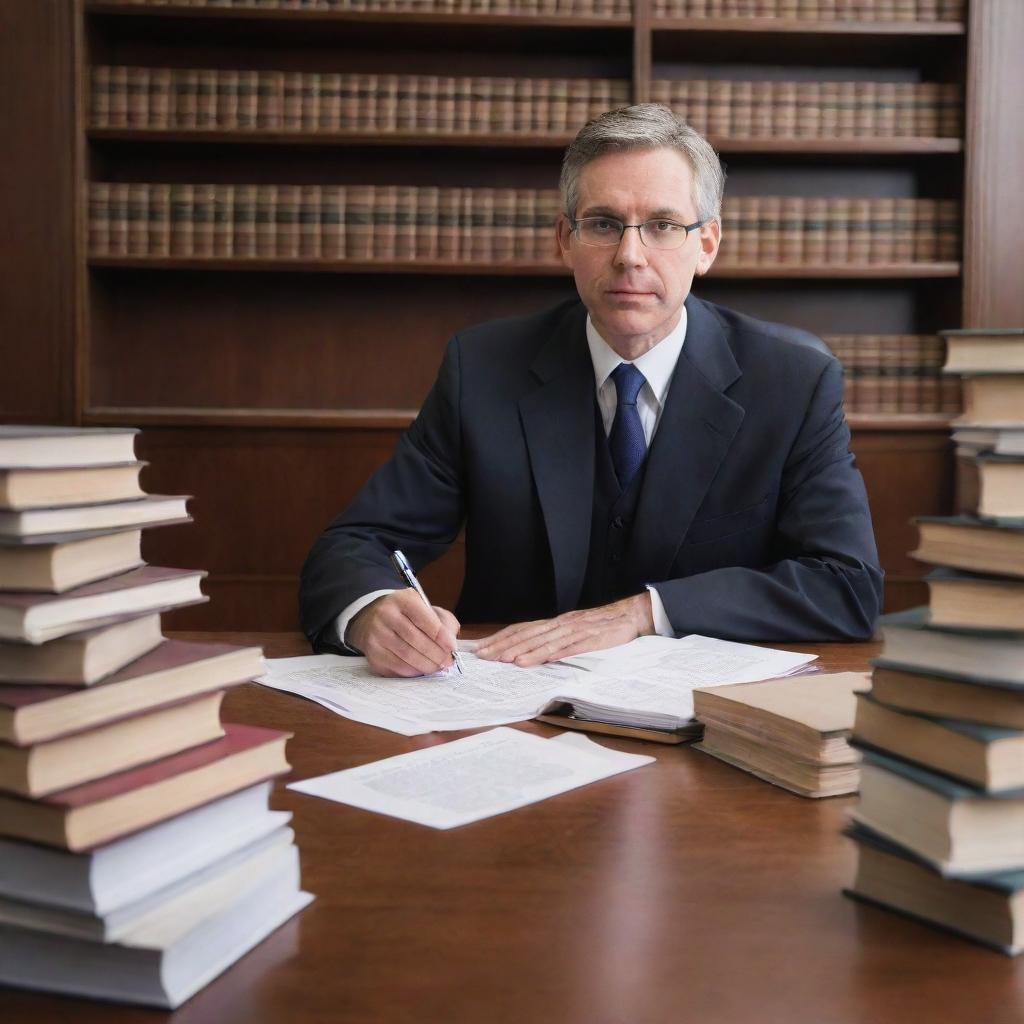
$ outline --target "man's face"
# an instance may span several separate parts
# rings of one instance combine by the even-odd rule
[[[716,221],[690,232],[681,248],[666,251],[652,249],[642,244],[637,229],[627,229],[618,245],[602,247],[583,244],[572,231],[569,221],[563,215],[558,221],[558,240],[564,263],[572,270],[579,293],[599,333],[621,357],[633,360],[667,336],[677,325],[695,273],[704,273],[711,265],[717,252],[721,229]],[[628,224],[639,224],[656,217],[687,225],[698,219],[693,199],[692,172],[687,158],[675,150],[663,148],[603,155],[586,165],[580,174],[576,218],[607,216]]]

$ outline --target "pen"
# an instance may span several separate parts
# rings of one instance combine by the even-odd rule
[[[426,594],[403,553],[399,550],[395,550],[390,557],[391,562],[396,571],[401,577],[407,586],[415,590],[423,602],[428,608],[432,607]],[[455,664],[460,674],[464,674],[464,669],[458,650],[452,650],[452,656]]]

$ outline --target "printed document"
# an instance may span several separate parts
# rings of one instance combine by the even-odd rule
[[[654,762],[654,757],[621,753],[599,745],[578,734],[562,734],[550,740],[504,727],[364,765],[291,784],[287,788],[440,829],[450,828],[509,811],[567,791]]]
[[[410,679],[382,678],[371,672],[364,658],[327,655],[267,660],[267,673],[257,680],[265,685],[306,697],[345,717],[410,736],[428,732],[480,728],[526,720],[570,703],[578,717],[649,728],[676,729],[693,720],[693,689],[779,677],[804,668],[815,656],[751,646],[694,635],[679,639],[648,637],[620,647],[530,669],[480,659],[468,652],[463,655],[465,673],[449,672]]]

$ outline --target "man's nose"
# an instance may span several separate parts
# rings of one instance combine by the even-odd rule
[[[626,225],[616,251],[615,263],[622,266],[643,266],[647,264],[647,250],[641,239],[639,225]]]

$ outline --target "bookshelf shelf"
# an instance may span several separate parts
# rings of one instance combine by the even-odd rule
[[[253,428],[390,430],[405,429],[415,417],[416,409],[372,409],[190,408],[150,407],[93,407],[83,410],[83,423],[87,425],[171,427],[226,427]],[[939,432],[948,430],[952,417],[945,415],[880,413],[876,414],[854,413],[847,416],[852,431],[860,432]]]
[[[90,128],[87,137],[96,141],[183,143],[197,144],[408,147],[454,147],[458,148],[493,147],[533,149],[563,149],[571,142],[572,133],[550,134],[492,133],[352,132],[260,130],[111,128]],[[954,154],[963,152],[963,141],[955,138],[881,137],[833,138],[735,138],[710,135],[710,142],[722,153],[776,154],[907,155]]]
[[[651,22],[652,31],[656,33],[690,32],[725,32],[739,34],[807,34],[826,36],[856,35],[897,36],[961,36],[965,34],[965,24],[957,22],[867,21],[812,20],[784,18],[654,18]]]
[[[577,28],[599,28],[619,29],[632,27],[633,19],[627,16],[591,17],[548,15],[496,14],[466,14],[454,12],[356,11],[301,9],[203,7],[181,4],[147,5],[133,5],[87,0],[84,11],[90,14],[139,17],[256,22],[349,23],[356,24],[435,25],[572,29]]]
[[[502,275],[567,276],[568,272],[562,265],[554,263],[406,261],[383,260],[360,262],[343,260],[296,258],[273,258],[105,256],[93,256],[88,260],[92,267],[134,269],[362,274],[422,274],[480,276]],[[875,280],[917,278],[954,278],[960,275],[960,264],[952,262],[867,265],[827,265],[809,266],[778,264],[759,266],[725,264],[714,267],[708,278],[753,280],[776,279]]]

